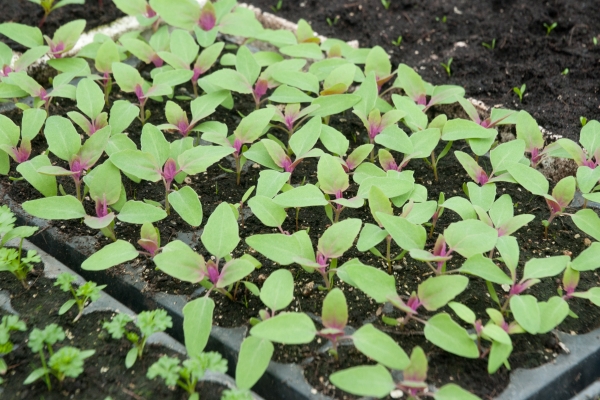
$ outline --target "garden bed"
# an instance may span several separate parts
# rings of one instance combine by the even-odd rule
[[[108,285],[107,291],[137,311],[159,307],[167,309],[174,319],[173,336],[183,341],[182,308],[186,303],[206,294],[200,286],[182,282],[158,270],[150,258],[141,256],[131,263],[100,273],[80,270],[81,262],[111,241],[76,220],[49,222],[31,219],[18,204],[43,197],[24,181],[2,181],[0,197],[15,210],[23,224],[37,224],[42,228],[34,241],[87,278]],[[336,277],[333,284],[344,291],[349,310],[349,331],[370,322],[401,344],[406,351],[417,345],[425,348],[430,364],[428,382],[436,387],[453,382],[482,397],[497,397],[509,383],[510,373],[504,368],[492,376],[486,373],[486,360],[470,360],[451,355],[425,341],[416,322],[401,329],[389,327],[381,322],[381,314],[396,319],[402,315],[387,306],[379,305],[357,288],[342,282]],[[347,367],[370,363],[369,359],[350,347],[342,346],[339,362],[320,350],[326,342],[320,339],[301,346],[276,346],[273,359],[280,362],[301,364],[309,384],[315,388],[312,393],[297,369],[289,377],[288,368],[272,363],[267,374],[257,385],[256,390],[265,396],[301,398],[318,393],[338,398],[345,396],[328,381],[329,374]],[[536,219],[514,234],[521,247],[520,261],[559,255],[578,255],[593,242],[566,217],[556,218],[550,226],[550,239],[544,239],[544,227],[538,222],[548,217],[545,200],[513,185],[498,183],[498,194],[510,194],[517,214],[532,214]],[[247,333],[249,319],[257,316],[262,303],[242,285],[235,293],[235,302],[216,294],[213,332],[207,349],[221,351],[229,360],[232,374],[240,343]],[[200,195],[205,221],[222,202],[238,204],[251,186],[257,184],[260,170],[259,164],[247,163],[242,176],[241,185],[235,185],[235,175],[224,172],[222,168],[236,168],[230,156],[187,181],[186,185]],[[461,187],[469,178],[453,154],[454,150],[467,148],[464,142],[456,143],[451,153],[438,163],[439,182],[434,181],[432,172],[421,159],[412,160],[407,168],[414,171],[415,182],[427,188],[429,200],[437,199],[442,191],[447,197],[462,196]],[[550,361],[565,350],[564,337],[553,332],[542,335],[519,335],[512,340],[515,348],[509,360],[512,367],[532,368]],[[289,267],[294,277],[294,300],[290,309],[307,313],[320,325],[321,309],[326,293],[317,289],[322,282],[320,275],[307,273],[296,264]],[[179,238],[208,259],[212,256],[198,241],[204,230],[191,227],[175,212],[157,223],[163,245]],[[425,265],[407,256],[395,264],[393,272],[400,294],[408,296],[418,283],[430,275]],[[586,300],[576,298],[569,303],[579,319],[568,318],[557,328],[572,334],[594,331],[599,311]],[[365,140],[365,128],[355,115],[347,111],[331,118],[328,124],[350,140],[349,153]],[[468,291],[455,298],[481,316],[494,305],[483,282],[472,279]],[[313,247],[317,245],[317,239],[331,224],[322,208],[301,209],[297,228],[310,230]],[[232,254],[237,259],[248,252],[262,263],[262,268],[250,273],[245,280],[260,287],[268,276],[279,268],[273,261],[255,251],[242,240]],[[164,198],[164,188],[123,179],[127,199],[160,201]],[[278,230],[263,225],[244,204],[240,233],[243,239],[254,235],[272,233]],[[291,183],[316,183],[317,159],[306,159],[294,171]],[[559,399],[572,394],[595,378],[591,374],[576,384],[565,386],[564,380],[546,389]],[[360,252],[353,247],[339,258],[339,265],[357,256],[363,264],[385,267],[385,263],[367,252]],[[528,291],[542,300],[554,295],[561,280],[545,280]],[[115,230],[116,237],[133,244],[139,237],[139,225],[117,223]],[[207,119],[226,123],[231,130],[242,120],[236,115],[220,109]],[[366,221],[373,220],[368,205],[356,209],[346,208],[342,214],[343,219],[354,218]],[[460,108],[432,107],[428,113],[429,121],[441,113],[448,113],[448,118],[467,117]],[[152,113],[147,123],[158,124],[165,121],[162,103],[149,102],[147,109]],[[63,115],[76,109],[74,101],[62,100],[50,106],[50,115]],[[440,233],[452,223],[460,221],[459,215],[447,209],[437,223],[435,232]],[[255,107],[249,96],[234,95],[236,109],[246,116]],[[578,290],[586,290],[599,284],[597,275],[590,272],[582,275]],[[289,208],[281,230],[297,232],[295,209]],[[140,146],[141,125],[136,120],[127,130],[136,147]],[[548,398],[546,392],[534,389],[530,391],[522,390],[525,398]],[[39,135],[33,143],[33,155],[45,150],[43,138]],[[58,178],[67,193],[74,193],[72,179]],[[561,376],[573,376],[586,367],[583,363],[564,372]],[[88,215],[94,215],[94,202],[85,199],[83,203]],[[353,182],[344,195],[351,197],[357,194],[359,185]],[[111,98],[111,103],[118,99],[136,100],[134,96],[120,93]],[[67,163],[50,155],[53,165],[68,167]],[[177,89],[179,94],[188,95],[193,91],[190,87],[183,86]],[[19,110],[6,113],[16,122],[20,121]],[[479,162],[487,171],[492,170],[488,161],[481,157]],[[450,268],[459,267],[462,260],[455,259],[448,263]],[[278,139],[285,142],[287,135],[272,131]],[[427,241],[425,248],[433,248],[435,236]],[[168,140],[177,138],[176,133],[166,133]],[[445,146],[441,144],[435,151],[438,155]],[[183,108],[187,108],[187,101],[178,101]],[[508,138],[515,130],[504,131]],[[385,247],[379,244],[378,250],[385,253]],[[13,169],[11,177],[19,178]],[[327,150],[321,143],[316,148]],[[434,315],[423,311],[425,317]],[[576,212],[568,207],[565,212]]]

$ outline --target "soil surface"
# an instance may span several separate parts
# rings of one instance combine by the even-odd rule
[[[86,31],[96,27],[108,24],[118,18],[125,16],[123,12],[116,7],[112,0],[86,0],[84,5],[71,4],[57,9],[51,12],[44,23],[41,28],[43,34],[52,37],[57,29],[68,22],[79,19],[86,19]],[[43,8],[39,5],[27,0],[2,1],[2,11],[0,14],[0,23],[9,22],[15,22],[36,27],[38,26],[44,14]],[[27,49],[2,35],[0,35],[0,39],[10,46],[13,50],[22,52]]]
[[[154,345],[147,345],[142,359],[137,361],[131,369],[126,368],[124,362],[131,345],[127,339],[115,340],[102,327],[103,321],[109,321],[115,314],[108,312],[96,312],[84,316],[76,323],[71,322],[77,313],[75,307],[62,316],[58,316],[58,311],[64,302],[70,299],[70,295],[53,286],[54,281],[40,276],[41,270],[36,268],[29,277],[33,284],[29,291],[25,291],[18,280],[6,273],[2,273],[0,289],[10,293],[12,307],[19,313],[20,317],[27,325],[27,332],[13,332],[10,340],[16,345],[12,352],[4,356],[8,369],[1,394],[2,399],[57,399],[74,398],[104,400],[109,396],[116,400],[164,399],[183,400],[188,398],[187,394],[180,388],[174,389],[168,388],[160,377],[150,381],[146,376],[148,368],[163,355],[182,358],[180,354],[163,347]],[[61,388],[55,379],[51,377],[53,389],[50,393],[42,379],[30,385],[21,384],[33,370],[41,366],[40,356],[32,352],[25,342],[34,326],[41,329],[52,323],[56,323],[65,330],[66,339],[53,346],[54,352],[64,346],[72,346],[81,349],[95,349],[97,353],[85,360],[83,373],[77,378],[66,378]],[[202,398],[214,400],[220,399],[224,386],[210,382],[200,382],[197,389],[201,394]],[[126,329],[139,333],[131,322]],[[7,314],[4,310],[0,310],[0,317]]]
[[[316,32],[327,37],[358,41],[361,47],[381,46],[390,54],[393,66],[404,63],[416,69],[425,80],[435,85],[452,84],[463,86],[466,90],[466,95],[485,102],[488,106],[501,105],[506,108],[527,110],[543,127],[553,133],[576,140],[581,127],[579,116],[589,119],[600,119],[600,23],[597,0],[570,1],[566,0],[473,1],[465,0],[390,0],[387,11],[379,0],[281,1],[281,8],[276,15],[295,22],[300,18],[307,20]],[[271,13],[278,0],[248,0],[249,3]],[[527,84],[522,104],[512,89]],[[446,63],[452,57],[450,77],[440,63]],[[550,26],[554,23],[558,24],[548,35],[544,24]],[[492,44],[495,39],[495,49],[487,49],[482,43]],[[402,40],[399,46],[392,44],[400,35]],[[592,37],[597,37],[598,45],[594,45]]]
[[[335,279],[335,285],[345,292],[349,309],[349,325],[357,328],[369,321],[395,338],[407,352],[418,344],[425,349],[430,359],[429,382],[439,385],[455,382],[484,398],[498,395],[508,383],[510,372],[503,368],[493,376],[486,373],[486,360],[467,360],[444,352],[424,340],[421,326],[414,324],[402,329],[381,324],[381,316],[400,317],[401,313],[383,308],[361,292]],[[576,228],[568,217],[557,218],[551,225],[549,239],[544,239],[541,221],[549,216],[544,200],[510,184],[498,184],[497,194],[509,193],[515,205],[515,214],[533,214],[537,219],[515,233],[521,248],[521,263],[533,257],[567,254],[577,255],[586,248],[586,236]],[[370,362],[350,346],[343,346],[339,362],[322,350],[326,341],[316,340],[307,345],[295,346],[277,345],[274,360],[286,363],[295,362],[306,366],[306,377],[318,390],[335,397],[344,396],[328,382],[327,377],[336,370]],[[248,188],[256,183],[260,169],[248,163],[240,186],[235,185],[235,175],[224,172],[217,164],[204,173],[193,176],[188,183],[201,197],[205,218],[223,201],[238,203]],[[463,196],[462,183],[471,180],[451,152],[439,164],[439,181],[435,182],[430,168],[421,160],[412,160],[406,168],[413,170],[416,182],[428,187],[428,199],[437,199],[441,191],[446,197]],[[513,335],[515,349],[509,360],[512,368],[537,366],[553,359],[561,350],[554,334],[536,335]],[[259,299],[240,286],[235,303],[218,294],[212,295],[216,303],[214,324],[226,327],[246,325],[251,317],[256,317],[263,306]],[[290,269],[295,278],[295,299],[288,309],[307,312],[315,316],[317,327],[321,326],[318,319],[326,292],[317,289],[323,283],[320,275],[308,273],[298,266],[291,265]],[[190,299],[203,294],[199,286],[179,281],[157,270],[150,259],[138,258],[133,264],[146,284],[147,291],[188,295]],[[253,234],[272,233],[277,229],[266,228],[254,216],[247,216],[240,228],[241,241],[233,255],[238,257],[248,252],[260,260],[264,266],[246,278],[260,287],[270,272],[280,267],[247,246],[243,239]],[[184,237],[192,247],[206,258],[210,257],[199,240],[200,231],[187,225],[175,212],[155,225],[160,229],[163,244]],[[425,265],[408,257],[395,264],[393,273],[400,293],[407,296],[431,273]],[[558,328],[566,332],[585,333],[597,327],[600,310],[582,299],[573,299],[569,304],[580,319],[568,318]],[[469,288],[456,299],[472,308],[478,316],[486,318],[485,309],[494,305],[483,282],[472,278]],[[350,151],[366,139],[361,122],[352,114],[348,112],[332,118],[331,125],[345,134],[351,142]],[[300,210],[298,223],[300,229],[310,229],[315,248],[318,236],[331,224],[321,207]],[[128,199],[148,199],[160,202],[164,199],[164,187],[143,182],[137,184],[123,177]],[[75,220],[52,223],[67,235],[97,236],[99,246],[111,243],[108,239]],[[9,188],[10,196],[20,202],[41,196],[24,181],[3,181]],[[316,182],[316,160],[309,159],[302,162],[292,175],[292,183]],[[528,291],[541,301],[555,295],[561,280],[546,279]],[[368,252],[362,254],[352,247],[339,261],[339,265],[356,256],[364,263],[385,268],[385,263]],[[119,223],[115,229],[117,237],[135,243],[139,237],[139,226]],[[345,209],[340,218],[357,218],[373,223],[368,206],[357,209]],[[453,211],[446,210],[438,222],[435,233],[440,233],[451,223],[460,219]],[[230,127],[239,122],[239,117],[222,109],[209,118],[227,123]],[[582,273],[579,289],[583,290],[600,284],[596,272]],[[163,121],[163,103],[148,102],[152,115],[150,122],[157,124]],[[66,99],[52,105],[51,114],[61,115],[74,108],[74,104]],[[282,229],[296,232],[295,210],[290,210]],[[236,107],[247,113],[252,107],[247,96],[236,97]],[[139,145],[141,126],[135,121],[128,130],[129,136]],[[59,178],[67,193],[73,192],[72,179]],[[34,142],[33,156],[43,150],[43,141],[38,137]],[[449,269],[456,268],[463,262],[459,255],[449,262]],[[353,183],[344,196],[353,197],[359,187]],[[94,208],[92,201],[84,201],[85,208],[93,216]],[[430,111],[430,118],[449,108],[435,108]],[[489,171],[489,162],[483,156],[479,161]],[[231,169],[230,161],[224,158],[219,164]],[[462,144],[456,143],[452,150],[466,150]],[[168,140],[176,140],[176,134],[166,133]],[[18,110],[8,115],[18,121]],[[427,249],[434,245],[435,235],[427,244]],[[392,245],[392,256],[401,250]],[[121,269],[117,267],[110,271],[117,276]],[[504,291],[498,286],[496,290],[503,299]],[[118,96],[134,101],[128,94]],[[270,130],[275,136],[280,134],[275,130]],[[425,312],[423,318],[434,314]],[[182,107],[189,108],[184,101]],[[62,161],[54,159],[60,166]]]

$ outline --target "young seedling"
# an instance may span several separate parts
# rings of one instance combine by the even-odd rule
[[[58,314],[62,315],[69,311],[76,304],[78,308],[78,313],[72,322],[77,322],[81,317],[87,302],[95,302],[100,296],[100,291],[106,287],[106,285],[101,285],[99,286],[94,282],[89,281],[75,289],[72,284],[76,279],[76,277],[68,273],[61,273],[57,278],[53,286],[59,286],[63,292],[69,292],[72,294],[73,298],[64,303],[59,310]]]
[[[189,104],[192,112],[192,121],[188,121],[187,113],[177,104],[168,100],[165,109],[165,114],[168,124],[159,125],[158,128],[162,130],[175,130],[180,133],[183,137],[187,137],[192,131],[206,131],[216,125],[213,121],[197,126],[198,122],[203,119],[212,114],[221,103],[228,97],[229,93],[225,90],[198,97]]]
[[[164,207],[168,215],[172,197],[187,194],[186,198],[193,196],[195,192],[190,188],[171,193],[171,187],[178,174],[182,173],[194,175],[204,171],[222,158],[234,151],[231,147],[211,146],[198,146],[192,147],[192,137],[169,143],[165,138],[163,133],[155,126],[147,123],[142,130],[141,141],[141,150],[133,149],[126,149],[111,154],[110,159],[113,164],[122,171],[140,179],[152,182],[162,181],[165,189],[165,200]],[[183,215],[187,207],[183,202],[175,202],[173,206],[177,212]],[[193,209],[201,213],[197,193],[192,204],[196,205]]]
[[[49,15],[53,11],[64,6],[72,4],[84,4],[86,0],[57,0],[59,1],[51,0],[28,0],[41,6],[44,10],[44,14],[38,25],[41,28]]]
[[[489,50],[491,50],[495,49],[496,41],[495,37],[490,43],[482,42],[482,46]]]
[[[269,308],[259,310],[259,318],[251,317],[250,322],[253,326],[259,323],[275,316],[277,312],[282,310],[289,306],[293,299],[294,283],[292,274],[287,269],[279,269],[270,274],[259,291],[256,286],[255,293],[257,290],[261,301]]]
[[[359,366],[335,372],[330,377],[330,381],[337,387],[353,395],[377,398],[383,398],[391,394],[393,398],[407,393],[409,399],[418,400],[431,397],[437,400],[453,399],[474,400],[481,400],[478,396],[472,394],[455,384],[446,384],[433,393],[428,390],[429,386],[426,382],[428,365],[426,356],[423,350],[418,346],[413,349],[408,365],[403,368],[403,381],[395,382],[393,376],[384,365]]]
[[[496,108],[492,108],[489,118],[481,119],[477,110],[471,102],[464,98],[458,98],[458,101],[471,120],[484,128],[493,128],[498,125],[512,124],[516,124],[516,117],[518,116],[518,112],[512,110]]]
[[[526,84],[523,84],[520,88],[516,86],[514,87],[513,88],[513,92],[517,94],[521,104],[526,90]]]
[[[277,12],[281,10],[283,4],[283,0],[278,0],[278,1],[275,6],[270,6],[271,10],[276,13]]]
[[[392,0],[381,0],[381,3],[386,10],[388,10],[392,2]]]
[[[48,52],[49,48],[48,46],[37,46],[25,51],[13,64],[13,53],[11,48],[3,42],[0,42],[0,82],[12,72],[17,72],[26,71],[28,67]]]
[[[165,310],[158,309],[151,311],[144,311],[138,314],[135,324],[140,331],[140,335],[133,331],[126,330],[126,325],[134,319],[128,315],[120,313],[113,317],[111,321],[104,322],[103,326],[114,339],[120,339],[124,336],[132,343],[133,347],[129,351],[126,357],[125,364],[127,368],[131,368],[137,360],[142,358],[143,353],[147,339],[154,333],[162,332],[172,327],[172,320]]]
[[[426,90],[426,83],[414,69],[404,64],[399,64],[397,72],[397,78],[391,88],[401,88],[407,96],[392,95],[392,99],[397,109],[405,111],[407,115],[410,129],[414,131],[420,129],[426,129],[428,121],[426,115],[421,115],[434,105],[439,104],[452,104],[465,95],[464,88],[453,85],[444,85],[434,86],[433,89]],[[411,107],[406,96],[414,103],[425,106],[424,108],[418,107]],[[418,126],[419,128],[414,130]]]
[[[105,105],[109,107],[109,96],[112,90],[113,80],[112,76],[113,72],[113,64],[120,62],[120,56],[119,49],[112,39],[108,39],[101,44],[96,53],[94,65],[96,69],[102,76],[99,82],[103,88]]]
[[[148,379],[155,379],[157,376],[162,378],[168,387],[178,386],[185,390],[189,396],[188,400],[199,400],[200,396],[196,391],[197,382],[204,377],[207,371],[223,373],[227,373],[227,360],[222,358],[220,354],[216,352],[204,352],[197,355],[193,355],[181,363],[180,359],[175,357],[163,356],[150,366],[146,375]]]
[[[399,37],[395,40],[394,39],[391,43],[395,46],[399,48],[402,42],[403,38],[402,36],[397,36]]]
[[[12,273],[22,284],[27,291],[30,286],[26,279],[28,273],[32,270],[35,263],[41,262],[41,259],[35,250],[28,250],[26,257],[22,257],[22,247],[24,239],[33,235],[38,229],[38,227],[22,226],[18,227],[14,227],[14,223],[16,219],[14,215],[6,205],[0,207],[0,271],[7,271]],[[10,240],[16,238],[20,239],[18,248],[7,248],[3,246]]]
[[[584,127],[587,123],[587,118],[583,116],[580,116],[579,119],[582,127]]]
[[[364,203],[364,199],[357,196],[349,199],[343,197],[344,192],[350,187],[348,174],[338,159],[325,153],[319,160],[317,167],[317,177],[320,189],[328,196],[326,198],[329,203],[326,207],[327,214],[335,214],[329,216],[333,223],[338,223],[341,213],[345,207],[356,208],[362,207]],[[335,199],[330,199],[330,196],[335,196]]]
[[[337,15],[332,19],[328,17],[326,19],[327,24],[331,27],[332,27],[337,24],[340,18],[339,15]]]
[[[33,108],[24,111],[21,127],[17,125],[10,119],[3,115],[0,115],[0,122],[3,127],[0,137],[0,174],[8,174],[10,166],[8,155],[18,164],[26,162],[29,158],[31,154],[31,142],[39,133],[46,119],[46,111]]]
[[[267,105],[267,108],[275,108],[275,113],[272,120],[276,122],[282,123],[284,127],[277,125],[272,125],[272,127],[280,129],[284,131],[288,134],[288,139],[289,141],[296,130],[305,120],[309,118],[309,114],[319,108],[319,105],[311,105],[302,109],[299,103],[286,104],[282,110],[282,106]]]
[[[245,255],[237,259],[232,258],[230,254],[237,246],[240,241],[237,211],[230,205],[223,201],[215,210],[209,218],[201,236],[201,241],[208,252],[215,257],[207,261],[199,254],[193,251],[189,246],[178,240],[171,242],[164,247],[161,253],[154,257],[154,261],[158,269],[180,280],[193,283],[200,283],[207,289],[206,298],[214,290],[235,301],[240,280],[248,275],[261,265],[252,256]],[[234,283],[236,290],[232,292]],[[224,265],[220,265],[224,261]]]
[[[232,154],[235,160],[236,170],[236,184],[240,184],[242,168],[246,161],[246,157],[242,154],[249,149],[244,145],[252,143],[265,134],[268,129],[269,122],[273,117],[276,111],[272,108],[268,108],[254,111],[244,118],[237,127],[232,135],[228,137],[226,127],[212,131],[207,131],[202,135],[202,139],[211,142],[218,144],[227,150],[227,154]]]
[[[451,69],[451,64],[453,60],[452,56],[451,59],[450,57],[446,63],[442,63],[440,64],[444,69],[449,77],[450,77],[452,72]]]
[[[21,321],[17,315],[8,315],[2,317],[2,320],[0,324],[0,386],[5,380],[1,377],[6,374],[8,367],[3,358],[3,356],[11,352],[15,346],[10,340],[10,333],[13,331],[26,331],[26,325],[24,321]]]
[[[20,89],[24,95],[31,95],[34,99],[33,104],[35,108],[44,107],[47,114],[51,103],[54,97],[60,97],[74,100],[76,95],[75,87],[68,83],[73,79],[74,75],[67,73],[59,74],[53,78],[53,89],[49,92],[26,73],[27,72],[12,72],[4,81]],[[17,103],[18,107],[25,110],[31,107],[23,103]]]
[[[549,36],[552,31],[557,27],[557,23],[555,22],[554,22],[550,24],[544,23],[543,25],[546,29],[546,36]]]

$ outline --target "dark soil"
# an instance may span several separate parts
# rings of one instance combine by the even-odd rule
[[[316,32],[327,37],[358,41],[361,47],[382,46],[391,56],[393,65],[404,63],[415,68],[424,79],[435,85],[454,84],[465,87],[467,95],[485,102],[488,106],[501,105],[506,108],[527,110],[540,124],[551,132],[576,140],[581,126],[578,117],[583,116],[589,119],[600,119],[600,44],[595,46],[591,40],[595,36],[600,43],[600,23],[597,0],[570,1],[566,0],[539,1],[535,0],[510,1],[428,0],[391,0],[389,9],[385,10],[380,0],[282,1],[282,7],[275,15],[294,21],[304,17]],[[277,6],[278,0],[248,0],[252,4],[272,14],[271,6]],[[512,88],[526,83],[527,89],[522,105]],[[453,58],[450,78],[441,65],[449,59]],[[550,25],[557,22],[556,28],[547,36],[544,24]],[[495,38],[495,48],[491,50],[484,47],[481,43],[491,44]],[[403,39],[399,47],[392,44],[400,35]],[[561,74],[567,68],[568,74]]]
[[[0,289],[11,293],[11,304],[27,325],[27,331],[10,334],[15,346],[14,350],[4,357],[8,367],[1,398],[9,400],[24,399],[57,399],[74,398],[104,400],[109,396],[115,399],[129,400],[153,399],[157,398],[179,400],[187,399],[186,393],[181,389],[170,390],[159,377],[151,381],[146,378],[147,368],[163,355],[181,357],[181,355],[163,347],[152,345],[147,346],[142,360],[138,360],[131,369],[126,369],[124,363],[127,352],[131,347],[127,339],[115,340],[102,328],[103,322],[111,319],[114,314],[107,312],[97,312],[84,316],[76,323],[71,322],[76,314],[75,307],[62,316],[58,316],[58,310],[71,296],[53,285],[54,281],[40,276],[42,270],[36,269],[31,276],[34,285],[26,292],[19,282],[7,273],[0,275]],[[66,338],[54,346],[55,351],[64,346],[72,346],[82,349],[95,349],[96,353],[85,361],[83,373],[77,378],[67,378],[61,388],[56,380],[52,378],[53,391],[49,393],[45,383],[41,379],[30,385],[21,384],[33,370],[41,366],[39,355],[32,352],[25,342],[34,326],[41,329],[51,323],[56,323],[65,330]],[[216,383],[200,382],[197,388],[203,399],[220,399],[224,387]],[[131,323],[127,330],[137,330]],[[0,317],[7,314],[0,310]]]
[[[79,19],[86,19],[86,31],[104,25],[108,24],[118,18],[126,15],[116,7],[112,0],[86,0],[84,5],[68,5],[52,11],[41,28],[43,34],[52,37],[55,31],[61,26],[68,22]],[[14,22],[37,27],[44,14],[42,7],[28,0],[13,0],[2,2],[2,11],[0,14],[0,23],[9,22]],[[2,35],[0,35],[0,38],[14,50],[22,52],[27,49]]]

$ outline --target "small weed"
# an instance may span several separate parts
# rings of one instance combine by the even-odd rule
[[[448,58],[450,59],[446,62],[448,63],[441,63],[441,65],[445,70],[449,77],[451,76],[451,64],[453,60],[453,58]]]
[[[396,40],[392,41],[392,44],[397,47],[399,47],[401,43],[403,38],[402,36],[398,36],[398,38]]]
[[[584,127],[587,123],[587,118],[583,116],[580,116],[579,121],[580,119],[581,126]]]
[[[391,4],[391,0],[381,0],[381,3],[386,10],[388,10]]]
[[[329,26],[331,27],[337,24],[340,18],[339,15],[332,19],[328,17],[327,16],[326,20]]]
[[[444,16],[441,18],[437,17],[434,19],[438,22],[446,23],[447,19],[447,18],[448,17]]]
[[[496,39],[493,39],[491,42],[491,43],[482,42],[482,46],[489,50],[491,50],[495,49],[496,41]]]
[[[279,0],[275,6],[272,6],[270,7],[273,12],[277,12],[281,10],[283,2],[283,0]]]
[[[550,36],[549,35],[552,31],[553,30],[557,27],[557,23],[555,22],[553,22],[553,23],[549,25],[546,23],[543,24],[543,25],[546,29],[546,36]]]
[[[561,73],[563,75],[567,75],[569,72],[569,68],[565,68]]]
[[[521,103],[526,90],[526,84],[523,84],[520,88],[518,87],[514,87],[513,90],[519,97]]]
[[[595,47],[596,46],[598,45],[598,39],[597,37],[593,37],[592,40],[592,41]]]

